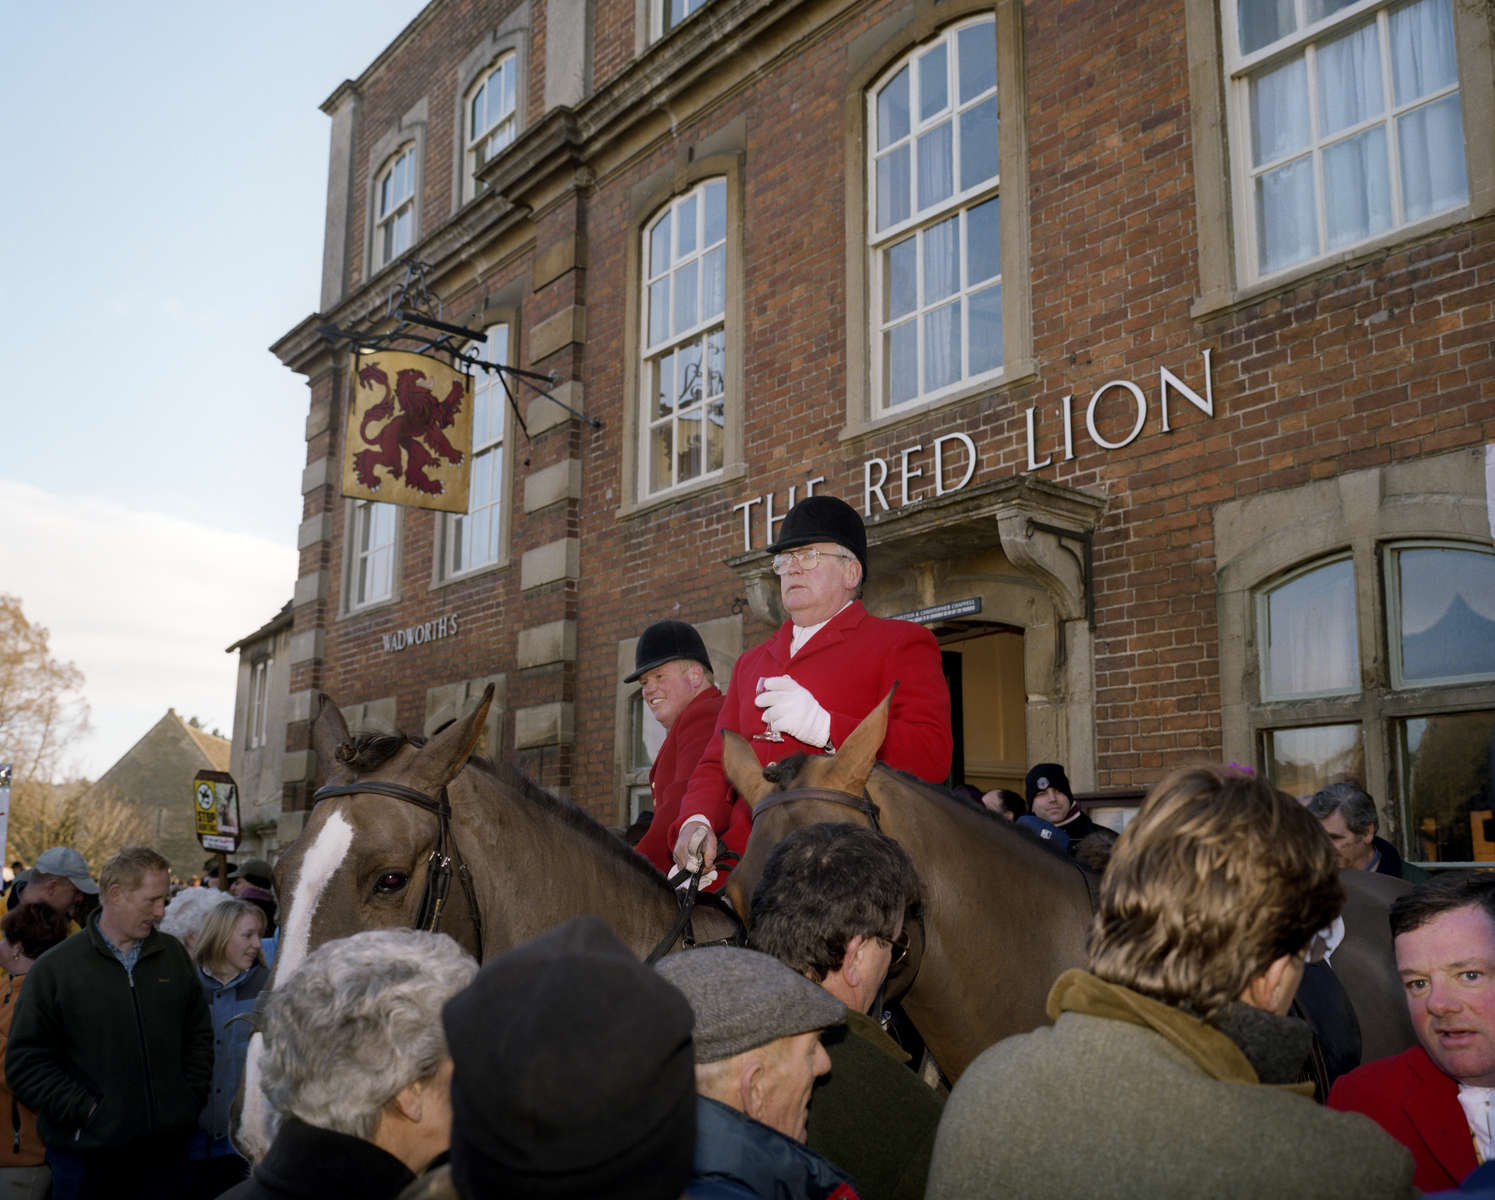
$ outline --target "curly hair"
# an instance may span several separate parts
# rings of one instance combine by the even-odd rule
[[[1317,821],[1301,804],[1258,779],[1207,765],[1178,770],[1156,785],[1117,842],[1103,879],[1089,945],[1090,970],[1097,976],[1212,1021],[1277,959],[1304,950],[1314,933],[1330,924],[1345,902],[1333,848]]]
[[[393,929],[367,931],[327,943],[312,952],[289,979],[269,994],[265,1007],[262,1091],[273,1109],[313,1125],[370,1141],[382,1108],[410,1083],[429,1078],[448,1055],[441,1019],[442,1005],[471,982],[478,964],[445,934]]]

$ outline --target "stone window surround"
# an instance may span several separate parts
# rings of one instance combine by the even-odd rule
[[[620,504],[616,515],[621,518],[641,513],[744,476],[744,364],[745,318],[742,268],[744,223],[742,125],[734,121],[725,132],[702,140],[668,166],[647,177],[634,189],[629,208],[625,293],[624,382]],[[662,493],[646,495],[641,431],[642,379],[643,247],[644,231],[664,205],[713,175],[726,180],[726,348],[725,393],[727,397],[722,469]]]
[[[1471,131],[1486,131],[1495,126],[1495,62],[1490,25],[1476,5],[1452,0],[1464,127],[1469,203],[1386,233],[1370,241],[1290,268],[1266,281],[1254,282],[1237,265],[1228,139],[1230,126],[1222,52],[1221,0],[1184,0],[1190,85],[1190,119],[1194,162],[1199,294],[1190,312],[1196,319],[1286,290],[1318,275],[1333,274],[1355,264],[1382,256],[1391,248],[1495,213],[1495,140]]]
[[[516,72],[515,141],[528,125],[528,109],[530,29],[530,6],[527,0],[512,11],[465,56],[458,68],[453,127],[452,189],[453,213],[478,196],[467,166],[467,118],[471,94],[480,78],[506,54],[513,54]]]
[[[1019,115],[1027,111],[1022,7],[1019,0],[914,0],[911,19],[890,18],[886,25],[854,43],[850,51],[843,121],[845,142],[846,335],[847,363],[846,422],[840,436],[844,440],[893,426],[920,415],[1011,384],[1034,374],[1030,269],[1028,155],[1026,125]],[[913,401],[882,413],[871,395],[873,298],[869,293],[870,254],[867,230],[869,177],[868,92],[900,62],[955,23],[982,14],[994,14],[997,44],[1001,256],[1003,287],[1003,368],[977,381],[966,381],[933,398]]]
[[[1483,446],[1374,468],[1219,505],[1214,518],[1219,618],[1222,758],[1261,767],[1261,735],[1266,729],[1354,722],[1362,726],[1366,789],[1374,796],[1394,842],[1399,835],[1402,803],[1391,743],[1392,721],[1425,713],[1467,711],[1495,706],[1495,683],[1464,683],[1398,690],[1391,687],[1383,566],[1387,549],[1402,542],[1431,539],[1486,548],[1490,545],[1490,519],[1485,500]],[[1257,633],[1257,598],[1262,592],[1307,567],[1346,556],[1354,562],[1357,626],[1361,687],[1353,694],[1270,701],[1261,700],[1261,667]]]
[[[357,560],[355,523],[358,505],[364,501],[352,498],[343,498],[344,511],[343,528],[343,560],[341,573],[342,585],[338,608],[338,619],[361,616],[376,610],[398,604],[402,597],[403,538],[405,531],[405,506],[394,505],[394,529],[392,541],[391,587],[389,596],[355,607],[351,602]]]
[[[372,144],[368,157],[369,169],[366,194],[364,280],[368,281],[397,262],[420,241],[424,227],[425,143],[427,127],[427,101],[424,97]],[[392,158],[413,143],[413,228],[411,246],[388,262],[376,262],[376,224],[377,192],[379,180]]]

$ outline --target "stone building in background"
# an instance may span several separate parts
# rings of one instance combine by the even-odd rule
[[[1495,719],[1495,582],[1490,489],[1495,422],[1495,79],[1489,6],[1454,0],[1180,0],[433,0],[358,78],[340,83],[324,103],[331,134],[321,299],[273,350],[309,383],[300,573],[293,598],[282,842],[293,836],[316,781],[307,728],[317,691],[333,694],[356,727],[432,731],[492,681],[498,691],[484,746],[616,825],[646,791],[649,731],[626,675],[636,635],[653,619],[676,616],[702,627],[720,676],[780,620],[764,549],[792,502],[814,491],[846,497],[868,520],[868,609],[927,623],[942,643],[957,723],[955,781],[1012,785],[1032,760],[1062,760],[1081,791],[1123,793],[1201,757],[1246,763],[1297,793],[1352,775],[1380,800],[1383,832],[1416,860],[1492,859],[1491,740]],[[473,331],[483,357],[554,375],[554,401],[478,378],[471,509],[455,517],[341,498],[338,485],[351,356],[321,330],[387,331],[391,300],[418,261],[447,321]]]
[[[286,714],[289,691],[289,657],[292,620],[291,604],[289,600],[268,623],[228,647],[226,652],[238,654],[233,734],[229,771],[239,788],[241,841],[234,859],[261,858],[272,862],[279,850],[278,823],[282,805],[286,734]]]

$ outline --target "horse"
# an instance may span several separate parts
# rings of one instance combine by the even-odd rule
[[[481,961],[579,915],[598,914],[641,959],[659,949],[680,923],[676,893],[654,867],[580,809],[551,797],[516,770],[471,757],[494,693],[490,685],[473,711],[420,746],[402,736],[352,739],[337,705],[321,694],[312,739],[325,784],[299,837],[282,854],[275,868],[278,893],[283,899],[280,941],[268,991],[295,970],[317,945],[370,928],[422,927],[448,933]],[[262,1039],[255,1033],[247,1057],[240,1147],[257,1160],[268,1146],[270,1124],[258,1086]],[[742,926],[722,901],[704,895],[690,916],[693,940],[704,943],[739,939]]]
[[[754,811],[752,834],[723,891],[744,916],[770,850],[793,829],[808,824],[848,820],[882,830],[905,847],[923,883],[923,951],[902,1005],[941,1071],[953,1082],[980,1052],[1007,1035],[1029,1031],[1046,1022],[1045,1003],[1053,981],[1068,967],[1084,967],[1098,877],[994,813],[972,805],[942,788],[875,762],[887,725],[891,694],[871,712],[833,755],[794,756],[764,769],[746,740],[729,731],[724,734],[724,769],[729,781]]]

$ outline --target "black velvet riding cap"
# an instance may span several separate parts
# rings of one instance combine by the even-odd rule
[[[835,543],[852,552],[861,565],[864,581],[867,574],[867,543],[865,526],[859,514],[847,502],[832,496],[811,496],[795,504],[789,511],[780,528],[778,540],[767,549],[771,555],[790,549],[821,542]]]
[[[599,917],[579,917],[484,964],[472,984],[447,1002],[441,1015],[453,1060],[451,1172],[459,1196],[615,1197],[627,1200],[677,1200],[690,1177],[695,1138],[695,1089],[691,1007],[679,990],[633,956]]]
[[[662,620],[652,624],[643,632],[636,646],[634,671],[623,679],[625,683],[632,683],[648,672],[671,661],[683,659],[697,661],[710,673],[712,667],[705,645],[698,632],[688,623],[677,620]]]

